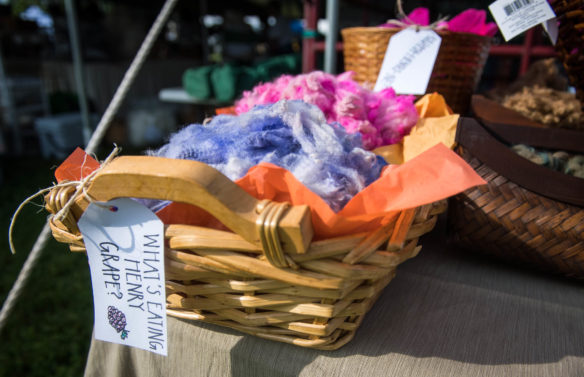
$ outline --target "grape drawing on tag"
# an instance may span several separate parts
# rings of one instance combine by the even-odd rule
[[[113,306],[108,306],[108,319],[111,326],[119,333],[121,332],[121,339],[127,339],[129,331],[125,329],[126,325],[126,317],[124,313]]]

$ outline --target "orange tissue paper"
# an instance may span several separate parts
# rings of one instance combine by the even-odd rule
[[[424,96],[416,102],[415,107],[418,112],[420,117],[416,124],[400,143],[377,148],[373,152],[381,156],[388,162],[392,164],[401,164],[415,157],[439,143],[443,144],[449,148],[453,148],[455,144],[455,137],[459,114],[455,114],[447,104],[443,96],[437,93],[432,93]]]
[[[339,236],[351,233],[372,231],[385,224],[395,217],[399,211],[435,202],[457,194],[469,188],[486,183],[474,170],[455,153],[442,144],[437,144],[404,164],[387,166],[379,178],[351,199],[342,210],[336,213],[317,195],[307,188],[288,171],[273,164],[262,163],[250,169],[245,176],[235,182],[248,193],[259,199],[268,199],[281,202],[285,201],[295,205],[308,205],[311,210],[313,227],[317,239]],[[214,227],[221,227],[211,216],[199,208],[181,203],[172,203],[156,213],[165,224],[183,224]],[[76,152],[57,169],[59,179],[77,180],[97,168],[95,160],[83,157],[84,152]]]

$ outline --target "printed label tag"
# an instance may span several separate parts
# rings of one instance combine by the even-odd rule
[[[95,317],[94,330],[96,339],[135,347],[167,356],[167,333],[164,264],[164,229],[162,223],[153,212],[141,204],[131,199],[124,198],[110,201],[102,205],[90,204],[78,223],[87,250],[93,289]]]
[[[550,19],[556,17],[547,0],[497,0],[488,7],[495,20],[505,40],[508,41],[516,36],[533,27]]]
[[[421,30],[417,31],[412,28],[408,28],[397,33],[390,39],[378,78],[373,91],[380,91],[391,86],[398,94],[425,94],[441,43],[441,38],[438,34],[431,30]]]

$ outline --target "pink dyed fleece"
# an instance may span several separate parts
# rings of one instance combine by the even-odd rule
[[[320,71],[316,71],[311,73],[294,76],[284,75],[269,83],[260,84],[251,90],[243,93],[243,97],[235,103],[235,110],[237,114],[245,113],[256,105],[274,103],[282,99],[299,99],[319,107],[329,123],[338,122],[350,133],[360,132],[362,135],[364,147],[370,150],[383,145],[393,144],[401,141],[403,136],[407,135],[418,120],[418,114],[415,109],[413,96],[398,96],[391,87],[376,93],[364,88],[353,80],[354,72],[346,72],[337,76]]]
[[[439,24],[438,26],[443,28],[452,32],[461,32],[472,33],[483,36],[492,36],[496,35],[498,28],[496,24],[492,22],[486,22],[487,18],[486,11],[472,8],[464,11],[454,17],[450,20]],[[430,21],[429,9],[421,7],[413,10],[408,16],[409,21],[406,19],[400,20],[407,24],[413,24],[423,26],[429,25]],[[393,28],[397,26],[392,24],[382,24],[381,27]]]

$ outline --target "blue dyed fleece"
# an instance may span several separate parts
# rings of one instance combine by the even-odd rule
[[[335,212],[339,211],[353,196],[379,177],[382,167],[386,165],[383,159],[370,152],[363,149],[360,133],[349,134],[339,125],[326,123],[324,115],[318,107],[298,100],[281,101],[271,105],[258,106],[240,116],[218,115],[206,124],[191,124],[170,137],[170,142],[158,150],[149,152],[150,155],[172,158],[201,161],[220,171],[234,181],[244,176],[249,169],[261,162],[269,162],[289,170],[304,185],[324,199]]]

